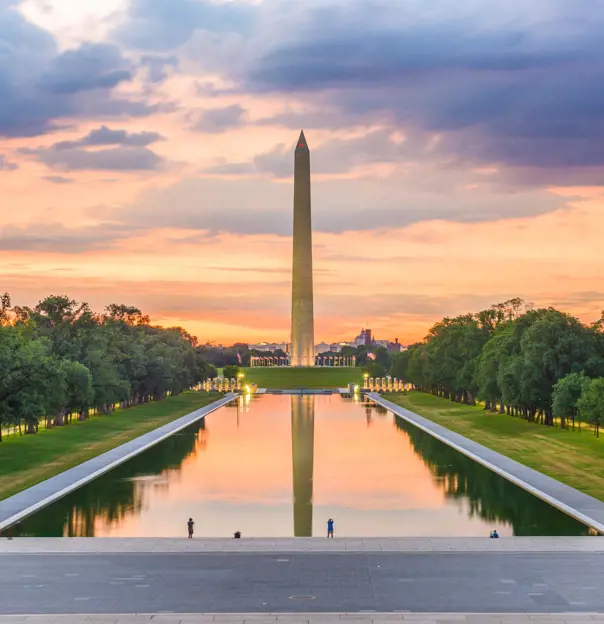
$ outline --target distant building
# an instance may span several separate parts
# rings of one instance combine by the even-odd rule
[[[391,353],[395,354],[400,353],[402,349],[402,345],[399,343],[398,338],[395,338],[395,342],[394,343],[390,342],[387,348],[389,353]]]
[[[373,338],[371,329],[362,329],[360,334],[357,336],[353,342],[354,347],[355,346],[369,345],[373,344]]]
[[[378,347],[383,347],[388,348],[390,344],[390,341],[388,340],[375,340],[374,339],[373,344]]]
[[[272,343],[263,342],[255,344],[250,344],[248,348],[252,351],[269,352],[273,352],[279,350],[286,352],[288,352],[289,347],[289,343]]]
[[[330,347],[329,343],[328,343],[323,342],[316,345],[315,346],[314,351],[315,349],[315,356],[326,352],[330,351]]]
[[[329,347],[329,351],[334,353],[338,353],[341,351],[341,347],[339,343],[331,343]]]

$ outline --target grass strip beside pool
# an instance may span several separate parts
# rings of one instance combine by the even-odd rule
[[[51,477],[211,403],[221,397],[216,393],[186,392],[164,400],[116,411],[110,415],[93,416],[89,420],[47,430],[42,430],[36,435],[6,437],[0,445],[0,501]]]
[[[531,423],[519,418],[485,411],[481,406],[466,406],[427,394],[413,392],[407,395],[397,394],[384,394],[384,398],[527,466],[543,473],[604,502],[604,439],[596,439],[592,430],[573,431]]]
[[[307,388],[336,388],[345,387],[350,383],[362,384],[363,378],[363,369],[356,367],[320,367],[298,368],[281,367],[255,368],[242,368],[241,371],[244,375],[244,381],[256,383],[259,388],[284,389]]]

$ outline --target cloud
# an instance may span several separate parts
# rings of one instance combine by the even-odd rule
[[[79,48],[66,51],[52,59],[50,66],[40,79],[40,85],[43,91],[53,94],[74,94],[84,91],[99,89],[112,89],[122,82],[132,80],[134,75],[131,63],[126,60],[116,45],[83,43]]]
[[[63,124],[65,119],[74,119],[92,116],[101,116],[106,118],[127,116],[144,116],[162,108],[158,105],[150,105],[143,101],[115,95],[113,89],[134,79],[134,70],[132,65],[115,45],[100,43],[89,43],[61,52],[50,34],[28,21],[19,11],[9,7],[0,10],[0,137],[25,137],[41,135],[52,131]]]
[[[333,178],[313,180],[313,228],[315,232],[342,233],[348,231],[364,231],[402,228],[417,222],[431,220],[447,220],[461,222],[493,221],[546,213],[564,207],[564,199],[546,192],[532,189],[508,190],[473,185],[456,169],[445,171],[417,166],[409,169],[398,167],[389,175],[381,178]],[[224,232],[251,235],[272,234],[291,237],[293,189],[291,184],[273,181],[264,177],[238,177],[228,178],[185,178],[172,186],[147,191],[133,204],[120,210],[119,218],[126,225],[143,223],[148,227],[161,227],[202,231],[212,235]],[[293,154],[283,162],[283,170],[289,167],[291,175]]]
[[[166,165],[166,161],[149,149],[138,147],[117,147],[94,151],[90,151],[83,149],[58,149],[51,147],[22,150],[22,153],[35,156],[38,160],[50,168],[65,171],[88,170],[111,171],[150,171],[163,169]]]
[[[67,171],[86,170],[121,171],[144,171],[159,170],[166,167],[167,161],[146,147],[155,142],[164,140],[160,134],[153,132],[130,133],[125,130],[112,130],[104,125],[77,140],[57,142],[48,147],[23,148],[18,151],[25,155],[32,156],[50,168]],[[107,149],[86,149],[103,147]]]
[[[230,106],[206,110],[201,113],[193,125],[193,129],[197,131],[211,133],[219,133],[239,127],[244,124],[244,117],[247,111],[239,105],[235,104]]]
[[[162,136],[155,132],[150,132],[130,133],[124,129],[117,130],[113,130],[102,124],[100,128],[93,130],[85,136],[75,141],[64,141],[53,144],[52,148],[56,150],[64,150],[85,147],[93,147],[113,145],[118,145],[132,147],[145,147],[153,143],[164,140]]]
[[[70,184],[74,182],[74,180],[72,179],[60,176],[46,176],[42,179],[44,179],[49,182],[56,184],[62,185],[63,184]]]
[[[266,1],[257,9],[271,26],[281,22],[273,37],[266,37],[266,25],[256,31],[254,40],[247,42],[240,62],[223,65],[223,74],[237,85],[233,91],[278,95],[305,105],[307,113],[285,111],[262,122],[292,125],[292,117],[311,116],[317,128],[326,126],[320,112],[325,109],[332,121],[339,113],[340,125],[372,122],[440,138],[439,148],[443,154],[457,155],[476,164],[506,167],[527,182],[522,170],[541,171],[537,184],[575,184],[578,170],[591,169],[578,178],[600,184],[604,170],[604,54],[599,40],[604,26],[604,6],[581,0],[539,0],[529,3],[517,0],[494,6],[470,0],[462,5],[446,0],[424,3],[413,1],[402,3],[368,0],[345,4],[333,1],[308,4],[286,16],[284,3]],[[275,14],[270,22],[269,11]]]
[[[166,51],[175,49],[188,41],[196,31],[202,30],[218,34],[235,33],[246,34],[250,32],[257,14],[256,8],[248,3],[239,1],[217,2],[210,0],[153,0],[133,0],[123,22],[113,33],[114,39],[132,48],[140,50]]]
[[[176,69],[179,65],[179,58],[174,55],[167,56],[157,55],[143,55],[140,60],[140,65],[147,70],[147,78],[150,83],[155,84],[163,82],[168,76],[171,70]]]
[[[17,169],[18,169],[18,165],[15,163],[6,160],[6,158],[4,155],[0,154],[0,171],[13,171]]]
[[[117,241],[131,235],[118,225],[109,223],[102,223],[87,227],[75,228],[70,228],[58,223],[37,223],[22,227],[9,225],[0,228],[0,251],[29,251],[46,253],[77,254],[86,251],[108,249],[113,248]]]
[[[359,137],[344,139],[336,138],[332,139],[315,149],[310,146],[311,154],[312,170],[315,175],[334,174],[346,173],[356,167],[384,163],[396,163],[402,161],[405,153],[405,144],[398,140],[393,139],[391,131],[381,129],[369,132]],[[257,155],[253,161],[254,169],[260,173],[269,173],[277,177],[290,177],[292,173],[292,146],[282,144],[263,154]]]
[[[305,111],[297,111],[286,105],[282,110],[271,116],[258,119],[254,123],[258,126],[274,126],[292,129],[309,128],[319,130],[339,130],[348,128],[352,125],[360,125],[369,127],[376,124],[379,120],[376,114],[364,115],[357,115],[353,118],[349,115],[342,114],[341,110],[333,106],[328,101]],[[389,117],[384,121],[391,121]]]

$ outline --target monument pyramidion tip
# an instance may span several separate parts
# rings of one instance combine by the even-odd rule
[[[308,150],[308,146],[306,140],[303,130],[302,130],[299,138],[298,141],[296,149],[299,150]]]

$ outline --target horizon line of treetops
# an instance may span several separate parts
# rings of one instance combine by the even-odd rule
[[[180,327],[166,328],[152,325],[148,316],[135,307],[116,304],[109,305],[102,314],[94,313],[86,303],[80,303],[66,296],[49,296],[32,308],[12,306],[10,296],[5,293],[0,299],[0,443],[3,428],[15,427],[20,432],[23,424],[27,434],[37,433],[40,421],[44,419],[46,427],[62,426],[71,422],[74,415],[80,420],[86,420],[92,412],[108,414],[118,405],[124,408],[173,395],[194,387],[209,377],[216,377],[216,369],[203,358],[196,338]]]
[[[244,342],[225,350],[198,344],[197,339],[182,328],[154,326],[138,308],[111,303],[101,315],[93,312],[88,305],[63,296],[48,296],[33,308],[12,306],[9,294],[0,297],[0,442],[3,428],[25,424],[25,433],[35,433],[42,418],[48,427],[68,424],[76,414],[79,420],[87,419],[91,411],[108,414],[117,405],[128,407],[182,392],[217,374],[216,368],[231,364],[244,365],[252,353]],[[571,315],[552,308],[534,309],[518,297],[480,311],[444,319],[433,326],[423,341],[392,357],[384,348],[377,349],[375,360],[367,360],[367,350],[350,348],[360,366],[367,366],[372,377],[387,374],[412,384],[416,389],[455,401],[472,405],[484,400],[485,408],[553,426],[557,418],[563,428],[582,420],[593,424],[596,436],[604,417],[604,316],[588,326]]]
[[[484,400],[485,409],[552,426],[558,421],[562,429],[581,421],[592,424],[597,437],[604,418],[604,310],[598,320],[588,325],[569,314],[550,308],[534,309],[520,298],[514,298],[481,311],[444,319],[433,326],[423,341],[413,345],[393,358],[390,370],[392,376],[412,384],[415,389],[458,402],[473,405]]]

